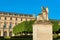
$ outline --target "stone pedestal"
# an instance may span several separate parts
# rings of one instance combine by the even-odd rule
[[[53,39],[52,36],[52,25],[48,24],[37,24],[33,25],[33,40],[52,40]]]

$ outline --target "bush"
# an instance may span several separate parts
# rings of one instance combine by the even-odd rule
[[[10,39],[12,37],[8,36],[3,37],[6,39]]]
[[[53,38],[57,38],[59,36],[57,34],[53,34]]]

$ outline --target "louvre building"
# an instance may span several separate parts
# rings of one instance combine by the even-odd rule
[[[13,32],[11,31],[13,31],[13,27],[19,23],[23,22],[24,21],[34,20],[35,19],[33,15],[25,14],[20,14],[7,12],[0,12],[0,36],[14,36]]]

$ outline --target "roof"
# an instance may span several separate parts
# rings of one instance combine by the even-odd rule
[[[3,14],[15,15],[19,15],[30,16],[34,16],[31,14],[25,14],[21,13],[9,12],[1,12],[0,10],[0,14],[4,13]]]

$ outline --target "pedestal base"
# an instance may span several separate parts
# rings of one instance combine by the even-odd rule
[[[50,25],[37,25],[33,26],[33,40],[52,40],[53,39],[52,36],[52,26]]]

